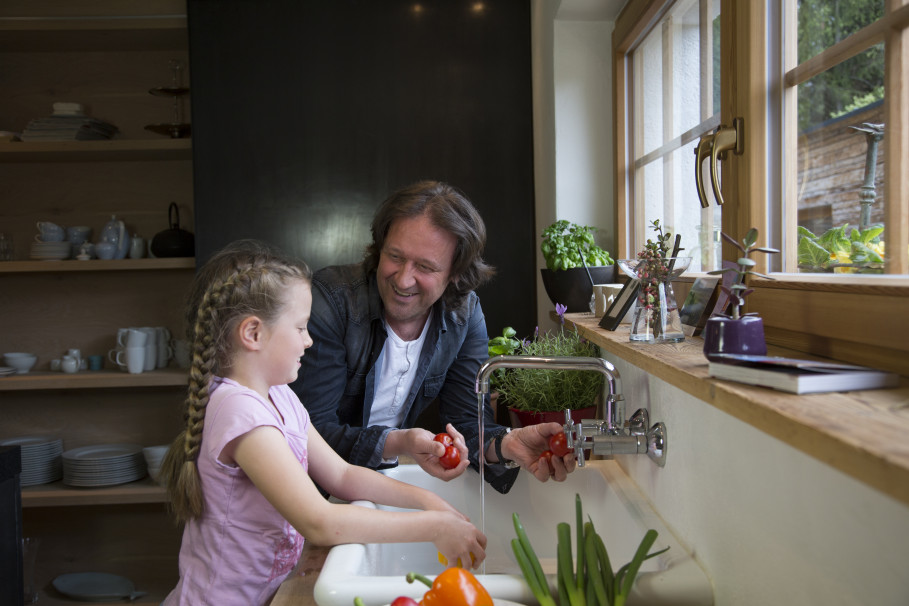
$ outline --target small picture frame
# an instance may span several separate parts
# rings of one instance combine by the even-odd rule
[[[718,287],[720,280],[720,275],[708,275],[696,279],[693,284],[680,310],[680,317],[683,333],[688,337],[700,335],[708,319],[714,311],[720,291]]]
[[[622,320],[634,302],[640,286],[640,281],[636,279],[630,279],[616,297],[601,319],[599,325],[602,328],[613,331],[617,329]]]
[[[715,315],[726,313],[726,310],[729,306],[729,295],[720,288],[713,308],[710,314],[711,317]],[[722,280],[721,286],[730,289],[736,277],[736,271],[726,271],[721,274]],[[736,270],[738,267],[736,263],[729,261],[722,261],[722,268],[729,270]]]

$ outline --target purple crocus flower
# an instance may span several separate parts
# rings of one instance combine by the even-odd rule
[[[567,306],[557,303],[556,306],[556,312],[559,317],[560,323],[564,325],[565,318],[564,320],[564,315],[567,310]]]

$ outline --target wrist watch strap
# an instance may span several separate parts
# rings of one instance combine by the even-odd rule
[[[519,467],[519,464],[504,457],[501,447],[504,436],[511,432],[511,428],[506,428],[505,430],[497,434],[494,439],[494,445],[495,451],[499,464],[501,464],[507,469],[513,469]]]

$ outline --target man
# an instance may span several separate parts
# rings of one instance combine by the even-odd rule
[[[474,386],[478,369],[488,357],[488,337],[482,310],[475,289],[490,279],[495,271],[481,259],[486,237],[484,222],[470,202],[449,184],[424,180],[393,193],[378,209],[372,222],[372,240],[361,263],[323,268],[313,277],[313,304],[309,328],[314,344],[303,357],[298,379],[291,386],[303,402],[320,434],[349,462],[373,468],[393,466],[400,455],[410,456],[429,474],[447,480],[459,476],[469,464],[478,469],[478,404]],[[483,406],[485,477],[496,490],[507,493],[518,474],[517,465],[526,468],[540,480],[563,481],[576,465],[573,455],[540,459],[550,436],[562,430],[558,422],[511,430],[496,424],[487,398]],[[437,398],[440,418],[462,457],[455,469],[445,469],[438,459],[446,451],[429,430],[414,427],[420,414]]]

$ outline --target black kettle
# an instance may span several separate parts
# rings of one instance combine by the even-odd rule
[[[150,247],[153,255],[157,257],[194,257],[194,234],[179,227],[179,211],[176,202],[171,202],[169,207],[168,214],[170,229],[160,232],[153,237]]]

